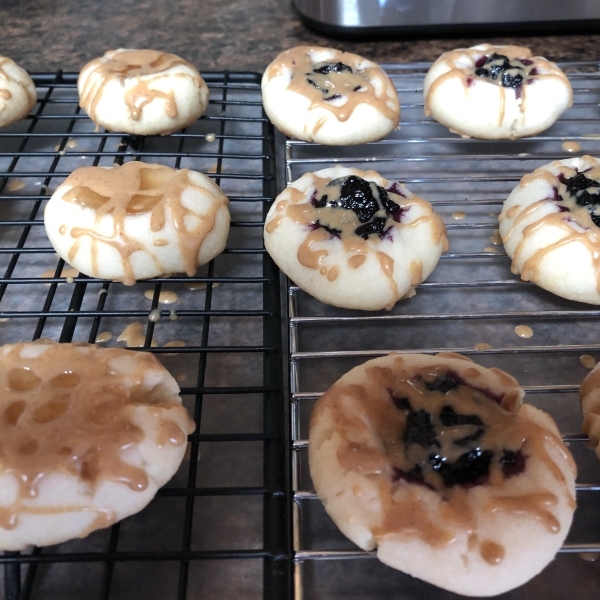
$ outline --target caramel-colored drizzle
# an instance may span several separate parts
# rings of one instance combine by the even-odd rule
[[[319,198],[326,194],[331,202],[340,196],[342,185],[328,186],[329,180],[312,174],[313,184],[308,186],[305,192],[289,186],[276,205],[276,211],[283,213],[273,217],[265,226],[266,233],[272,233],[286,217],[294,222],[307,227],[319,220],[340,231],[340,241],[346,254],[350,255],[347,260],[349,268],[355,270],[365,263],[368,254],[374,252],[382,271],[389,280],[393,296],[390,307],[401,298],[394,275],[394,261],[387,253],[378,250],[382,241],[377,235],[371,235],[366,241],[354,232],[361,224],[353,210],[329,207],[315,208],[310,201],[312,196]],[[405,190],[406,198],[387,189],[392,200],[408,212],[411,206],[418,206],[426,214],[408,223],[399,223],[388,217],[386,225],[399,231],[425,223],[430,225],[433,244],[437,244],[442,240],[444,251],[448,249],[448,244],[445,224],[427,201]],[[310,232],[300,246],[297,253],[298,261],[305,267],[317,270],[331,282],[339,276],[340,268],[336,265],[328,269],[322,263],[329,253],[325,248],[313,249],[314,245],[327,241],[338,242],[330,239],[331,235],[324,227]],[[411,285],[416,286],[422,281],[422,265],[419,261],[410,264]],[[358,176],[365,178],[376,174],[372,172],[356,172]],[[383,185],[390,184],[384,180]],[[386,214],[383,210],[381,216]]]
[[[552,163],[552,171],[540,168],[522,178],[519,186],[525,187],[535,180],[544,180],[553,188],[557,189],[562,201],[555,202],[551,197],[533,203],[525,208],[515,205],[500,215],[499,220],[516,217],[512,226],[503,238],[505,245],[518,228],[514,227],[527,218],[533,215],[540,209],[544,210],[551,202],[556,208],[556,212],[541,216],[522,229],[522,238],[514,252],[511,269],[515,273],[519,273],[518,265],[529,238],[541,227],[552,226],[560,229],[565,233],[561,239],[534,252],[522,265],[521,276],[523,280],[536,282],[539,277],[539,268],[544,258],[553,251],[570,244],[583,244],[589,252],[596,276],[597,289],[600,294],[600,229],[593,222],[590,214],[586,208],[578,205],[568,192],[565,184],[557,178],[561,174],[567,179],[577,175],[577,170],[557,163]],[[584,173],[591,180],[600,180],[600,165],[594,157],[585,156],[581,158],[592,168]],[[558,206],[564,206],[570,210],[562,213]],[[578,228],[572,225],[573,221]]]
[[[118,337],[116,341],[125,341],[127,347],[143,347],[145,343],[146,335],[143,329],[143,324],[139,322],[134,322],[129,324]],[[151,340],[151,347],[157,347],[159,343],[155,340]]]
[[[473,82],[480,81],[497,85],[500,89],[500,103],[499,126],[504,121],[506,97],[508,93],[515,94],[514,89],[500,86],[500,79],[494,80],[487,78],[483,79],[475,75],[475,63],[480,57],[496,52],[507,57],[510,61],[521,59],[535,60],[533,64],[524,68],[528,71],[534,68],[538,70],[535,75],[527,75],[525,79],[557,79],[567,84],[570,95],[569,107],[572,103],[572,90],[564,73],[552,62],[540,62],[533,56],[528,48],[513,46],[495,47],[487,44],[486,47],[481,49],[468,48],[455,50],[444,53],[436,62],[445,62],[449,70],[432,82],[425,99],[425,116],[431,115],[430,102],[436,89],[449,79],[460,78],[467,96],[470,85],[469,79]],[[524,83],[521,87],[521,97],[520,110],[523,114],[525,110],[528,84]],[[463,63],[466,54],[471,60],[472,65],[468,67],[458,67],[457,64]]]
[[[145,252],[160,266],[158,259],[152,250],[125,233],[125,218],[150,212],[150,228],[153,233],[162,232],[169,216],[177,233],[179,247],[187,274],[193,276],[196,271],[199,250],[206,237],[214,228],[217,211],[229,202],[223,194],[195,185],[188,175],[189,169],[177,170],[164,166],[133,161],[114,168],[82,167],[73,171],[61,186],[71,187],[62,197],[64,201],[76,203],[96,211],[95,220],[97,225],[104,216],[113,220],[113,231],[111,235],[103,235],[90,228],[72,227],[69,235],[75,240],[68,253],[68,259],[71,263],[79,250],[79,238],[86,236],[91,238],[92,274],[98,276],[97,252],[98,244],[108,244],[120,253],[125,275],[123,279],[123,284],[130,285],[136,283],[130,260],[131,255],[138,251]],[[211,195],[214,201],[206,214],[200,215],[183,206],[181,195],[187,188],[195,188]]]
[[[177,66],[182,65],[189,67],[195,73],[185,73],[200,87],[201,79],[192,65],[178,56],[154,50],[126,50],[114,53],[112,57],[106,61],[104,56],[94,60],[86,68],[93,65],[87,76],[85,84],[80,96],[80,106],[87,111],[92,121],[96,121],[96,108],[102,96],[105,87],[111,80],[118,80],[123,87],[131,78],[138,78],[137,83],[125,93],[125,102],[133,120],[139,120],[144,107],[158,98],[165,100],[165,113],[171,118],[175,118],[178,113],[173,91],[167,93],[150,87],[157,78],[163,77],[165,72]]]
[[[397,100],[387,95],[387,89],[390,84],[378,65],[362,67],[356,55],[341,52],[329,60],[319,63],[313,62],[311,56],[314,49],[307,46],[300,46],[282,53],[267,69],[266,75],[269,80],[283,73],[291,73],[291,81],[287,89],[306,97],[310,102],[309,110],[316,108],[326,109],[334,115],[338,121],[344,122],[350,118],[357,106],[364,104],[372,106],[397,126],[399,117],[399,108]],[[313,68],[329,63],[341,62],[352,68],[352,72],[344,71],[340,73],[332,72],[326,75],[313,72]],[[315,134],[323,126],[327,119],[323,116],[316,123],[311,133]],[[347,102],[340,104],[341,99],[325,101],[337,93]],[[313,80],[320,88],[329,90],[327,95],[306,80]],[[377,88],[371,83],[380,80]]]
[[[573,459],[558,436],[515,412],[514,395],[519,393],[516,381],[504,373],[502,385],[509,386],[498,404],[471,387],[460,387],[461,393],[428,392],[421,381],[431,381],[447,372],[445,367],[437,366],[408,368],[401,357],[397,357],[392,367],[367,367],[369,386],[335,384],[319,401],[311,418],[317,419],[321,410],[327,410],[344,442],[338,447],[337,458],[342,468],[359,473],[377,481],[382,507],[382,522],[372,533],[379,539],[388,534],[420,539],[434,547],[444,546],[454,539],[456,530],[465,529],[470,539],[476,539],[477,527],[469,490],[456,486],[446,488],[439,474],[432,471],[425,475],[425,483],[440,492],[441,500],[439,515],[427,511],[420,499],[423,487],[417,485],[409,486],[392,478],[394,467],[406,473],[416,464],[425,464],[430,450],[416,444],[406,447],[402,441],[406,423],[406,412],[395,408],[390,396],[408,399],[413,410],[423,409],[436,415],[444,405],[451,405],[458,414],[477,414],[487,427],[478,442],[482,447],[495,450],[497,456],[502,449],[522,451],[525,456],[533,455],[542,462],[565,491],[568,504],[574,509],[575,502],[561,468],[547,450],[548,445],[562,457],[562,463],[574,472],[576,468]],[[543,524],[547,530],[555,533],[561,528],[556,518],[546,507],[558,504],[558,498],[547,489],[507,497],[500,494],[505,479],[498,461],[492,461],[488,486],[491,490],[489,504],[483,509],[492,512],[500,511],[530,515]],[[481,556],[490,564],[499,564],[504,556],[504,548],[490,540],[484,540],[480,548]],[[444,454],[453,463],[466,449],[447,443]],[[464,377],[476,377],[480,372],[474,367],[462,373]],[[449,427],[444,435],[454,435]]]
[[[114,481],[125,485],[135,491],[144,491],[149,484],[145,471],[122,460],[121,455],[124,449],[140,443],[146,435],[131,419],[136,406],[153,406],[161,417],[168,411],[178,412],[188,423],[188,433],[194,428],[183,405],[172,403],[149,403],[144,382],[146,370],[159,368],[157,360],[149,354],[138,354],[133,362],[130,353],[121,349],[95,350],[93,346],[85,344],[54,344],[43,339],[39,344],[52,346],[34,357],[22,358],[21,353],[28,344],[15,344],[1,358],[0,383],[3,393],[0,402],[0,472],[12,474],[19,485],[18,497],[12,505],[0,508],[0,526],[6,529],[15,528],[20,513],[50,514],[87,510],[97,511],[98,515],[89,530],[110,524],[115,518],[111,511],[87,507],[69,506],[29,507],[26,501],[37,496],[40,482],[51,473],[66,473],[78,477],[93,488],[104,481]],[[127,376],[116,372],[111,365],[124,360],[132,366]],[[169,424],[169,439],[185,442],[185,433],[178,428],[179,434]],[[86,346],[81,351],[76,346]]]

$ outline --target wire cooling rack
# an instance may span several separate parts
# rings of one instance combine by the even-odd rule
[[[196,421],[197,431],[189,437],[189,452],[178,473],[144,511],[105,530],[55,547],[0,554],[4,570],[4,598],[10,600],[42,598],[163,599],[289,597],[290,584],[287,414],[283,399],[282,327],[278,273],[261,243],[264,217],[275,192],[273,132],[261,108],[260,75],[248,73],[219,73],[205,75],[212,96],[207,113],[192,127],[167,137],[136,138],[97,130],[78,106],[76,75],[59,73],[34,75],[39,100],[28,118],[0,132],[0,341],[6,343],[47,337],[62,342],[76,341],[123,346],[117,339],[126,326],[138,321],[142,337],[131,342],[155,353],[181,384],[184,403]],[[109,165],[132,160],[141,160],[205,172],[219,184],[231,200],[232,227],[226,250],[196,276],[146,280],[130,287],[76,274],[52,250],[43,228],[43,207],[50,194],[76,166]],[[157,323],[148,319],[151,310],[162,318]]]
[[[488,141],[462,139],[423,115],[422,81],[429,64],[386,65],[399,93],[402,107],[401,128],[380,142],[349,148],[331,148],[281,138],[280,189],[306,172],[338,164],[379,171],[387,179],[398,180],[431,202],[448,225],[450,247],[429,279],[418,287],[416,297],[399,302],[390,313],[369,313],[336,309],[319,303],[284,278],[288,293],[292,445],[293,529],[295,599],[356,598],[448,599],[458,597],[373,561],[376,553],[360,551],[337,530],[316,497],[307,467],[308,423],[315,400],[347,370],[367,360],[394,350],[413,353],[451,351],[468,355],[484,366],[498,366],[515,376],[527,391],[526,400],[553,415],[578,464],[577,509],[571,533],[556,560],[528,584],[501,597],[508,599],[588,599],[600,597],[600,487],[600,462],[585,446],[576,391],[588,371],[579,358],[588,354],[600,361],[600,310],[596,307],[564,300],[521,280],[510,272],[510,264],[496,233],[502,202],[525,173],[553,160],[584,154],[600,155],[600,71],[597,63],[563,63],[574,88],[574,106],[550,129],[539,136],[515,141]],[[529,338],[518,337],[515,326],[528,325],[534,334]]]

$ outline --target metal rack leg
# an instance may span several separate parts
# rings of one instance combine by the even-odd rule
[[[16,563],[7,563],[4,568],[5,588],[5,600],[19,600],[21,595],[21,577],[20,564]],[[20,556],[20,552],[8,552],[8,551],[3,554],[7,557],[16,557]]]

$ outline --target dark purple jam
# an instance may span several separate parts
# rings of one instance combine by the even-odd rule
[[[500,461],[502,465],[502,470],[505,477],[508,478],[519,475],[524,472],[525,469],[526,457],[521,450],[516,451],[504,450]]]
[[[332,73],[340,73],[347,72],[352,73],[352,68],[349,66],[341,62],[335,63],[321,63],[317,66],[313,66],[312,72],[306,73],[307,78],[307,82],[325,95],[329,94],[329,89],[320,85],[315,79],[314,74],[321,75],[328,75]],[[323,100],[329,101],[341,97],[338,93],[331,96]],[[321,84],[323,81],[321,78]]]
[[[522,65],[526,64],[522,61],[512,61],[504,55],[493,53],[491,55],[479,58],[475,65],[475,75],[479,77],[492,79],[504,87],[515,88],[519,88],[523,83],[526,72]]]
[[[593,222],[596,226],[600,227],[600,183],[585,176],[584,172],[567,179],[563,177],[561,180],[565,185],[568,192],[578,206],[583,207],[587,209]],[[594,193],[588,191],[590,188],[598,190]]]
[[[341,62],[335,63],[326,63],[318,67],[314,68],[312,72],[326,75],[332,72],[337,73],[349,72],[352,73],[352,68],[349,66]]]
[[[315,208],[339,208],[353,211],[357,216],[361,225],[355,229],[355,234],[367,240],[370,235],[377,235],[382,239],[387,236],[389,228],[385,226],[389,217],[399,223],[403,208],[391,200],[385,189],[354,175],[350,175],[328,182],[327,187],[340,186],[340,197],[334,200],[330,199],[328,194],[324,194],[321,198],[310,200]],[[321,223],[320,227],[326,227]]]
[[[496,449],[486,447],[483,437],[488,427],[478,414],[464,414],[457,412],[452,403],[453,395],[462,393],[459,388],[467,385],[455,374],[451,372],[444,375],[428,381],[424,378],[413,379],[413,384],[421,387],[426,392],[441,394],[448,398],[448,402],[433,412],[424,409],[414,410],[406,397],[397,397],[390,391],[391,398],[397,409],[406,413],[406,424],[402,439],[404,443],[406,456],[413,464],[409,469],[401,470],[395,467],[393,479],[423,484],[431,488],[431,478],[426,477],[428,473],[438,473],[445,488],[456,486],[471,487],[485,484],[489,481],[490,468],[494,462],[499,465],[505,477],[509,478],[523,473],[525,469],[526,457],[520,450]]]

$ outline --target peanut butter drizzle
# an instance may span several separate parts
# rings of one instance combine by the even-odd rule
[[[527,218],[534,215],[538,209],[545,209],[549,203],[556,207],[556,212],[543,215],[522,229],[522,238],[514,252],[511,269],[513,273],[517,273],[520,260],[528,239],[540,228],[549,225],[560,229],[565,233],[561,239],[538,250],[524,262],[521,271],[521,278],[526,281],[538,281],[540,265],[545,257],[555,250],[573,243],[583,244],[588,251],[596,274],[597,289],[600,294],[600,228],[592,221],[590,213],[585,207],[577,205],[575,199],[568,193],[566,185],[559,180],[558,176],[562,175],[566,179],[576,176],[578,172],[573,168],[562,165],[557,161],[550,165],[551,171],[544,168],[540,168],[522,178],[519,187],[525,187],[535,180],[544,180],[555,190],[562,199],[557,201],[550,197],[535,202],[523,209],[517,204],[501,214],[499,219],[516,217],[513,225],[503,238],[505,245],[516,230],[515,226]],[[600,181],[600,165],[595,158],[588,156],[581,157],[591,168],[585,172],[585,176],[594,181]],[[568,208],[567,212],[560,211],[559,207]]]
[[[553,514],[544,507],[557,505],[558,499],[554,494],[547,492],[531,494],[518,497],[496,496],[488,502],[487,509],[492,513],[500,511],[518,514],[524,514],[531,515],[537,520],[541,522],[550,533],[558,533],[560,530],[560,523]]]
[[[500,564],[504,558],[505,554],[505,549],[500,545],[496,543],[489,540],[485,540],[481,542],[480,551],[482,557],[488,564],[495,565]]]
[[[97,253],[99,244],[108,244],[119,252],[125,274],[123,281],[124,285],[134,285],[135,279],[130,260],[132,254],[139,251],[148,254],[160,268],[160,263],[153,251],[125,233],[125,218],[150,213],[150,229],[154,234],[163,230],[168,218],[172,221],[187,274],[192,277],[196,271],[199,251],[206,237],[214,228],[217,210],[229,202],[223,194],[217,195],[207,188],[203,188],[191,182],[188,169],[176,170],[156,164],[150,164],[134,161],[113,168],[91,167],[81,167],[72,172],[61,186],[72,186],[63,196],[63,201],[76,203],[95,211],[95,224],[99,223],[104,216],[113,220],[113,235],[103,235],[92,229],[76,227],[71,228],[70,235],[75,241],[68,253],[69,261],[73,260],[79,249],[79,238],[86,236],[91,238],[92,274],[98,277]],[[212,195],[215,201],[207,213],[201,215],[185,207],[182,201],[182,193],[190,187]]]
[[[562,462],[575,472],[575,463],[559,437],[518,414],[513,398],[513,391],[518,394],[517,383],[509,376],[504,377],[511,387],[497,402],[476,389],[464,385],[448,394],[427,391],[422,381],[432,381],[449,373],[446,366],[432,366],[419,368],[405,367],[402,357],[397,357],[393,367],[367,367],[369,386],[336,384],[320,399],[312,418],[320,418],[318,413],[326,406],[342,440],[337,452],[337,458],[343,470],[354,471],[377,481],[382,505],[382,522],[372,533],[379,539],[386,535],[399,535],[419,538],[434,547],[444,546],[454,539],[458,530],[466,530],[468,536],[477,536],[477,524],[473,496],[462,486],[445,487],[440,475],[432,470],[424,474],[424,485],[410,485],[393,474],[399,471],[407,474],[416,465],[426,464],[431,449],[415,444],[405,446],[403,438],[408,413],[395,407],[392,397],[407,399],[414,411],[422,409],[436,415],[443,406],[449,405],[459,414],[478,415],[485,425],[484,432],[477,444],[498,454],[502,450],[521,451],[526,458],[533,455],[545,465],[559,485],[564,487],[569,505],[574,509],[575,503],[562,470],[547,449],[548,445],[561,456]],[[482,509],[492,512],[502,511],[530,515],[555,534],[560,528],[557,520],[547,507],[557,504],[558,498],[548,490],[510,496],[501,495],[505,478],[498,460],[494,460],[490,465],[489,481],[485,484],[489,491],[489,504]],[[452,463],[466,448],[452,444],[451,440],[470,434],[470,430],[448,426],[438,440],[448,439],[440,452]],[[487,539],[480,548],[483,559],[492,564],[498,564],[504,556],[504,548]],[[429,492],[428,488],[437,490],[442,499],[438,515],[428,511],[420,496]]]
[[[308,46],[301,46],[282,52],[266,71],[266,76],[270,80],[279,75],[291,72],[291,82],[286,89],[306,97],[310,102],[309,110],[316,108],[325,109],[333,114],[339,122],[345,122],[350,118],[357,106],[364,104],[368,104],[380,112],[397,126],[399,119],[399,106],[396,98],[390,98],[387,94],[387,77],[378,65],[364,66],[364,59],[354,54],[337,52],[335,56],[329,60],[316,63],[311,59],[311,52],[318,49]],[[331,72],[327,74],[315,73],[313,69],[340,62],[348,66],[353,71]],[[327,119],[324,115],[318,120],[313,129],[313,135],[323,126]],[[377,88],[370,82],[379,81]],[[320,89],[307,81],[311,79]]]
[[[506,93],[515,93],[514,89],[501,86],[500,79],[482,78],[475,74],[475,64],[479,58],[496,52],[507,57],[510,61],[522,59],[533,60],[533,64],[525,67],[527,73],[527,69],[536,69],[537,73],[533,75],[528,74],[524,77],[525,81],[532,79],[557,79],[566,83],[570,94],[569,107],[572,103],[572,90],[565,75],[555,64],[548,61],[541,61],[536,57],[532,56],[530,49],[511,45],[501,47],[484,44],[485,48],[477,49],[473,48],[459,49],[444,53],[437,61],[446,63],[449,70],[433,81],[426,95],[424,112],[426,116],[431,116],[430,101],[434,91],[446,81],[457,77],[461,79],[467,96],[471,84],[479,80],[496,85],[501,88],[499,124],[503,123],[505,113]],[[521,97],[520,110],[522,114],[525,109],[528,83],[524,83],[521,87]],[[459,67],[455,65],[464,63],[465,54],[471,59],[472,65],[468,67]]]
[[[139,322],[133,322],[124,329],[122,333],[118,336],[117,341],[125,341],[128,348],[129,347],[143,347],[145,343],[146,335],[143,330],[143,324]],[[152,340],[151,345],[153,347],[157,347],[159,343],[155,340]]]
[[[393,295],[390,309],[400,297],[397,284],[393,275],[394,261],[387,253],[378,250],[383,240],[376,235],[371,235],[365,240],[354,232],[362,224],[355,212],[349,209],[327,207],[315,208],[310,201],[312,197],[321,198],[325,193],[331,201],[339,199],[342,185],[328,186],[331,180],[311,174],[313,179],[313,185],[309,185],[304,192],[293,187],[286,188],[287,198],[276,203],[276,210],[284,213],[273,217],[265,226],[266,233],[272,233],[286,217],[301,225],[310,226],[318,221],[324,221],[329,227],[340,231],[339,240],[334,238],[325,228],[312,230],[298,249],[297,256],[301,265],[317,270],[331,282],[339,276],[340,268],[336,265],[329,269],[323,268],[322,261],[330,252],[325,249],[313,250],[312,245],[327,241],[333,243],[341,242],[345,253],[350,255],[347,260],[349,268],[355,270],[364,264],[369,253],[374,252],[382,271],[389,280]],[[418,206],[424,211],[424,215],[408,223],[396,222],[381,209],[375,216],[387,217],[386,227],[400,231],[405,228],[415,227],[423,223],[428,223],[431,229],[432,243],[437,244],[442,240],[444,251],[448,249],[448,244],[445,224],[428,202],[404,189],[405,198],[390,190],[397,184],[384,181],[389,197],[406,212],[410,211],[411,206]],[[418,285],[422,280],[422,264],[414,262],[411,266],[411,285]],[[354,173],[359,177],[379,176],[372,171],[364,172],[359,171]],[[330,273],[334,269],[335,277]]]
[[[123,87],[130,79],[139,78],[137,84],[125,92],[125,102],[130,112],[131,118],[137,121],[141,117],[144,107],[151,103],[157,98],[165,100],[165,113],[171,118],[175,118],[178,113],[173,91],[167,93],[150,87],[157,78],[165,77],[164,72],[182,64],[194,70],[194,76],[190,73],[185,75],[192,78],[197,86],[201,85],[200,77],[192,65],[178,56],[154,50],[126,50],[115,53],[108,61],[103,57],[96,59],[90,63],[93,67],[89,73],[80,97],[80,106],[87,111],[92,121],[96,121],[96,108],[102,96],[105,87],[110,81],[117,80]]]
[[[0,508],[0,527],[7,529],[16,527],[20,513],[50,514],[93,509],[99,513],[90,530],[115,521],[111,511],[73,506],[27,506],[26,500],[37,496],[40,482],[52,473],[65,473],[76,476],[93,488],[104,481],[119,482],[136,491],[144,491],[149,483],[144,470],[126,463],[120,456],[124,450],[141,442],[146,435],[131,419],[136,407],[153,405],[163,415],[165,409],[180,412],[191,423],[184,406],[173,403],[152,403],[144,399],[150,390],[143,381],[148,368],[157,369],[158,363],[150,354],[139,354],[133,362],[130,353],[121,349],[98,350],[89,344],[57,344],[41,339],[37,344],[50,347],[36,355],[29,344],[15,344],[1,357],[0,386],[4,390],[0,402],[0,472],[14,475],[19,487],[18,496],[14,504]],[[114,370],[114,363],[127,361],[131,366],[126,376]]]

